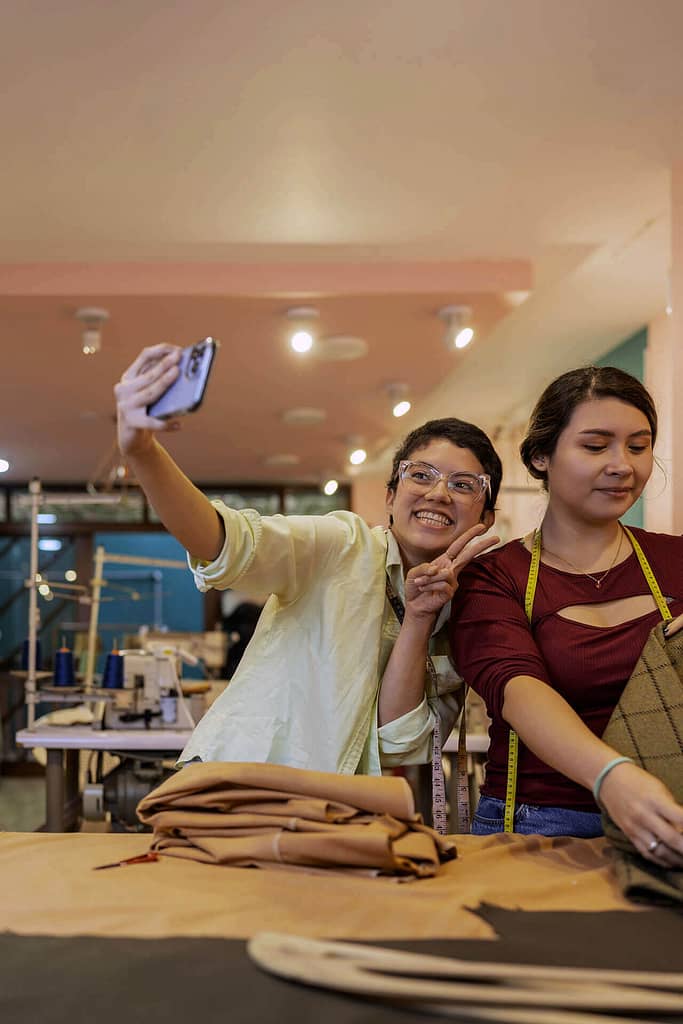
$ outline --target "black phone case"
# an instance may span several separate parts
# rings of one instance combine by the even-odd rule
[[[214,338],[209,337],[183,350],[179,367],[179,375],[165,393],[147,408],[148,415],[161,419],[176,417],[195,410],[199,407],[204,395],[217,344]]]

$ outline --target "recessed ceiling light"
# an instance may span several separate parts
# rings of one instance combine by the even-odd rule
[[[353,465],[360,465],[366,460],[367,456],[367,452],[362,448],[358,448],[353,451],[349,454],[349,462]]]
[[[527,290],[511,290],[503,293],[504,300],[509,306],[516,307],[520,306],[528,299],[531,294],[531,292]]]
[[[337,479],[330,479],[324,484],[323,491],[325,495],[330,496],[334,495],[337,491],[339,485]]]
[[[308,352],[313,346],[314,339],[310,331],[300,330],[295,332],[290,339],[290,345],[292,350],[300,354]]]
[[[7,472],[10,468],[10,463],[5,459],[0,459],[0,473]]]
[[[295,465],[300,462],[300,458],[298,455],[291,453],[281,453],[268,456],[264,459],[264,464],[271,466],[280,466]]]
[[[368,343],[362,338],[349,335],[333,335],[318,339],[315,351],[316,359],[323,361],[352,361],[366,356],[368,352]]]
[[[282,415],[282,420],[286,423],[296,425],[314,425],[323,422],[327,416],[326,410],[313,407],[296,407],[284,411]]]

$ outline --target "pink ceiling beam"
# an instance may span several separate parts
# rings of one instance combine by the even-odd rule
[[[398,294],[442,294],[446,292],[482,292],[527,291],[532,289],[532,267],[528,260],[502,260],[498,261],[362,263],[123,263],[38,263],[0,264],[0,294],[5,295],[184,295],[288,296]]]

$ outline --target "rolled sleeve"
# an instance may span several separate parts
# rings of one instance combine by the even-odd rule
[[[202,593],[212,588],[225,589],[232,586],[248,569],[255,556],[256,549],[262,533],[262,521],[259,513],[251,509],[240,511],[230,509],[217,499],[211,503],[224,522],[225,538],[221,551],[214,560],[209,562],[197,559],[187,554],[188,563],[197,587]]]
[[[380,759],[382,767],[392,767],[397,765],[426,763],[431,760],[432,750],[432,738],[435,722],[435,714],[431,709],[426,696],[423,696],[421,703],[415,708],[396,719],[378,728]]]

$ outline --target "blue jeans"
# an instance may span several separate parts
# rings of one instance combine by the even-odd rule
[[[526,835],[536,834],[547,836],[570,836],[582,838],[592,838],[603,835],[601,816],[598,812],[577,811],[572,809],[524,804],[517,804],[514,817],[514,832]],[[503,832],[505,802],[497,798],[481,796],[472,823],[472,835],[488,835]]]

